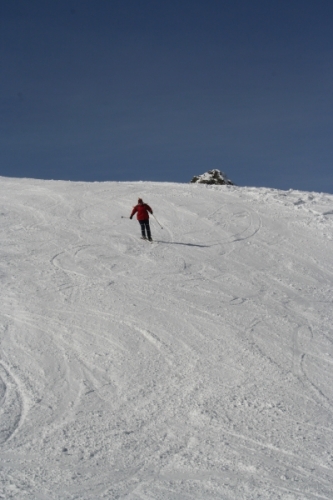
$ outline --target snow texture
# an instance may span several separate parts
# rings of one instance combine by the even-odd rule
[[[0,178],[0,224],[1,229],[0,418],[1,465],[0,499],[64,499],[190,500],[199,499],[332,500],[333,489],[333,196],[326,194],[239,187],[162,183],[80,183]],[[141,241],[139,223],[127,218],[139,195],[151,205],[163,231],[152,217],[153,244]]]

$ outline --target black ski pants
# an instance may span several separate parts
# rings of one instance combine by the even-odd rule
[[[149,222],[149,219],[144,219],[146,220],[139,220],[139,221],[141,228],[141,233],[143,238],[146,238],[151,239],[151,234]],[[147,232],[147,237],[146,235]]]

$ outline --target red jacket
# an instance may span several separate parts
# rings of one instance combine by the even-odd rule
[[[150,206],[144,203],[143,204],[139,204],[134,207],[131,214],[131,219],[136,212],[137,214],[137,219],[140,220],[145,220],[149,219],[149,211],[152,215],[153,213],[153,212]]]

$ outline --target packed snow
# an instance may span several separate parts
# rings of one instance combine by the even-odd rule
[[[273,189],[164,183],[81,183],[0,178],[1,276],[0,426],[1,460],[0,499],[19,499],[236,500],[333,500],[333,195]],[[138,221],[127,219],[139,196],[153,208],[156,219],[151,218],[153,243],[141,241]]]

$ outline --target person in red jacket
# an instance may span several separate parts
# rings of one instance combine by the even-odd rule
[[[140,197],[138,200],[138,204],[134,207],[131,214],[130,218],[131,220],[135,213],[137,213],[137,219],[139,222],[141,226],[141,230],[142,238],[147,240],[152,241],[151,233],[150,229],[149,220],[149,213],[153,214],[153,212],[151,208],[148,204],[144,203],[142,199]],[[147,232],[147,236],[146,238],[146,234]]]

